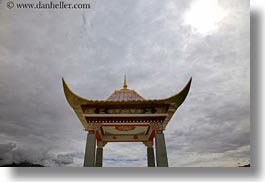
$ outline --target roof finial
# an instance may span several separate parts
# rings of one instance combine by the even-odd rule
[[[127,89],[126,74],[125,76],[124,74],[124,80],[123,89]]]

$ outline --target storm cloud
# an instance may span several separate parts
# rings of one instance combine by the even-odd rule
[[[44,166],[57,166],[57,167],[70,165],[74,163],[74,157],[78,157],[79,153],[60,154],[56,155],[51,153],[50,154],[48,150],[37,150],[33,148],[29,148],[29,147],[25,148],[21,146],[19,147],[14,143],[10,143],[6,144],[0,144],[0,158],[2,159],[0,162],[0,166],[5,164],[18,163],[22,162],[29,161],[33,163],[40,164]]]
[[[26,160],[48,166],[82,166],[86,136],[81,124],[64,97],[61,80],[63,76],[73,91],[79,95],[91,99],[106,99],[114,90],[122,87],[123,75],[127,75],[128,88],[135,90],[146,99],[164,98],[176,94],[192,75],[193,81],[189,95],[181,107],[176,111],[165,132],[170,167],[211,166],[234,166],[250,163],[250,80],[249,7],[249,0],[218,0],[219,4],[227,13],[216,30],[203,34],[194,31],[191,25],[185,24],[183,17],[196,0],[144,0],[107,0],[91,1],[91,10],[57,10],[7,9],[5,0],[0,2],[0,144],[0,163],[17,162]],[[104,148],[104,166],[146,166],[146,149],[143,144],[117,143],[109,143]]]

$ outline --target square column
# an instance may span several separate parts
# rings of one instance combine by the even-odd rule
[[[143,142],[144,144],[147,148],[147,166],[150,167],[155,167],[155,160],[154,153],[153,144],[153,140],[151,140]]]
[[[85,154],[84,163],[84,167],[95,167],[95,155],[96,139],[96,132],[94,131],[89,131],[87,135],[86,147]]]
[[[147,150],[147,155],[148,167],[155,167],[155,163],[154,152],[153,146],[151,146],[149,147],[148,145]]]
[[[156,155],[157,167],[168,167],[168,163],[167,154],[166,148],[164,135],[162,130],[157,130],[155,136],[155,141]]]
[[[103,165],[103,142],[101,141],[97,141],[96,157],[96,162],[95,166],[98,167],[102,167]]]

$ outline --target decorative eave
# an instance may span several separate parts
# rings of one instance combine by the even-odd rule
[[[178,93],[177,94],[165,99],[161,99],[165,102],[175,103],[177,108],[184,102],[187,96],[190,89],[191,84],[192,80],[192,77],[191,77],[188,82],[180,92]]]
[[[90,100],[79,96],[72,91],[67,84],[63,78],[62,79],[63,87],[65,95],[66,98],[71,107],[73,108],[79,119],[82,123],[84,127],[84,128],[89,130],[89,125],[85,117],[86,116],[83,111],[82,108],[84,105],[93,107],[93,106],[97,107],[101,106],[103,107],[108,106],[131,105],[135,106],[148,105],[157,105],[165,104],[169,105],[166,118],[165,119],[162,123],[162,126],[164,130],[166,126],[173,115],[177,109],[184,101],[188,94],[191,85],[192,79],[191,77],[189,80],[182,90],[178,93],[168,98],[162,99],[158,99],[136,100],[119,100],[115,101],[109,100]]]
[[[163,99],[157,99],[137,100],[119,101],[99,100],[90,100],[77,95],[71,90],[65,81],[63,77],[62,80],[65,96],[68,102],[73,109],[81,105],[87,105],[89,104],[96,105],[100,104],[105,105],[119,104],[123,103],[128,104],[142,104],[146,103],[150,104],[155,103],[174,103],[176,108],[178,108],[184,101],[187,96],[188,93],[191,85],[192,79],[191,77],[189,80],[182,90],[178,93],[177,94],[167,98]]]

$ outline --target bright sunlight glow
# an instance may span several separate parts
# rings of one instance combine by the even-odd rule
[[[203,34],[207,34],[213,31],[213,30],[217,29],[218,25],[219,22],[222,21],[226,14],[226,11],[218,4],[218,0],[195,0],[191,5],[190,9],[184,14],[184,23],[191,26],[193,31],[197,33]]]

